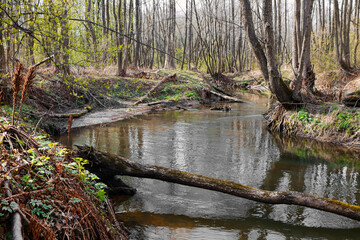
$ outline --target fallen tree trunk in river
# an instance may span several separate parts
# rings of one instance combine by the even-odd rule
[[[271,204],[280,204],[297,205],[311,208],[333,213],[356,220],[360,220],[360,206],[353,205],[338,201],[303,193],[292,191],[270,191],[254,188],[230,181],[218,179],[162,167],[149,165],[143,165],[116,155],[97,151],[87,146],[78,146],[79,150],[78,155],[83,158],[87,159],[89,163],[87,167],[101,178],[103,177],[111,178],[117,175],[131,176],[135,177],[155,179],[184,185],[206,189],[220,192],[259,202]]]

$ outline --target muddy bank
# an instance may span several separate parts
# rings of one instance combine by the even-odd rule
[[[191,107],[196,107],[202,104],[198,101],[184,101],[180,102],[164,101],[160,102],[162,103],[153,102],[149,103],[141,104],[134,106],[134,102],[123,103],[123,107],[119,108],[108,109],[104,109],[89,113],[79,118],[73,120],[72,127],[73,128],[83,127],[87,126],[114,122],[140,115],[148,113],[168,110],[177,109],[185,109]]]
[[[235,97],[214,91],[205,89],[196,89],[198,95],[198,99],[184,98],[180,100],[164,100],[150,101],[136,105],[136,101],[122,101],[110,108],[98,108],[92,111],[88,111],[83,114],[74,116],[71,124],[71,128],[76,128],[106,123],[114,122],[140,115],[155,112],[180,109],[185,110],[189,108],[194,108],[203,105],[209,105],[217,103],[226,103],[237,102],[244,103],[246,102]],[[75,109],[67,111],[69,112],[61,115],[65,117],[60,117],[49,116],[40,126],[52,135],[59,135],[68,131],[69,124],[68,120],[72,112],[78,112],[82,110]],[[218,110],[228,109],[228,107],[224,105],[219,108]]]

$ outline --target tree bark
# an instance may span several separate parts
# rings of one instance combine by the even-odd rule
[[[141,35],[141,26],[142,22],[141,17],[142,12],[141,11],[141,7],[140,0],[136,0],[135,3],[135,9],[136,27],[136,41],[137,41],[135,45],[136,45],[134,55],[134,60],[133,65],[135,66],[139,66],[140,49]]]
[[[302,6],[302,20],[303,26],[300,31],[300,23],[298,20],[300,8],[299,0],[295,6],[296,24],[295,24],[293,36],[296,38],[298,51],[297,51],[298,56],[298,60],[293,59],[293,65],[297,62],[298,66],[294,66],[295,86],[293,92],[293,98],[301,103],[302,99],[300,92],[304,81],[306,81],[306,88],[312,93],[315,79],[315,75],[312,68],[310,56],[311,37],[312,23],[312,19],[311,19],[313,7],[314,0],[305,0]],[[294,43],[294,48],[296,47]]]
[[[263,22],[265,33],[265,40],[266,56],[259,41],[256,35],[252,18],[252,14],[250,5],[249,0],[241,0],[240,3],[242,10],[242,14],[243,22],[247,38],[252,49],[259,63],[262,72],[265,79],[268,84],[271,91],[276,97],[279,102],[284,106],[288,107],[294,100],[292,96],[292,92],[288,86],[283,81],[277,68],[276,57],[274,49],[274,35],[272,17],[272,1],[266,0],[263,1]]]
[[[186,53],[187,44],[188,30],[188,19],[189,5],[188,7],[189,3],[189,0],[186,0],[186,4],[185,19],[185,38],[184,42],[183,53],[181,65],[181,70],[183,70],[184,64]]]
[[[188,0],[190,1],[190,5],[189,20],[189,28],[188,39],[189,43],[188,52],[188,70],[192,69],[191,68],[192,56],[192,28],[193,28],[192,24],[193,8],[194,5],[193,0]]]
[[[269,80],[269,73],[267,67],[267,60],[264,52],[255,32],[255,29],[252,18],[252,11],[250,5],[249,0],[240,0],[240,4],[242,9],[242,16],[244,28],[248,42],[253,52],[257,59],[265,80],[267,83]]]
[[[128,15],[129,20],[127,23],[126,18],[126,0],[124,0],[123,4],[123,12],[124,16],[123,17],[124,21],[123,22],[124,32],[126,32],[128,36],[132,30],[131,31],[132,21],[132,6],[133,2],[134,1],[130,0],[129,4],[129,8]],[[128,38],[126,38],[124,42],[125,45],[124,48],[125,49],[123,55],[122,65],[121,70],[119,75],[121,76],[125,76],[126,74],[128,62],[128,57],[130,48],[131,40]],[[127,27],[125,26],[128,25]]]
[[[195,187],[216,191],[243,198],[263,203],[272,204],[282,204],[303,206],[336,214],[360,221],[360,206],[352,205],[342,202],[312,195],[293,191],[270,191],[254,188],[230,181],[190,173],[152,165],[142,165],[133,161],[126,159],[122,157],[98,151],[86,146],[79,147],[78,156],[88,159],[89,163],[86,167],[91,171],[97,174],[110,177],[120,175],[154,179]]]
[[[335,35],[335,39],[336,51],[339,64],[342,69],[347,72],[351,72],[352,68],[350,64],[350,43],[349,41],[351,12],[348,12],[352,9],[349,5],[347,0],[343,0],[341,11],[339,9],[339,5],[338,0],[334,0],[334,5]],[[340,11],[343,14],[340,18]]]
[[[7,64],[6,58],[6,54],[4,45],[3,32],[4,31],[0,30],[0,75],[6,73],[6,62]],[[4,16],[4,12],[2,11],[0,11],[0,29],[3,29],[4,21],[3,23]],[[0,3],[1,4],[5,1],[3,0],[1,0]]]
[[[118,76],[122,76],[125,75],[125,74],[122,68],[123,62],[123,46],[124,40],[123,33],[124,35],[124,30],[125,22],[123,25],[123,19],[125,19],[126,11],[122,12],[122,0],[119,0],[118,5],[118,25],[120,36],[118,33],[117,40],[117,45],[118,49],[117,54],[117,71],[116,75]],[[126,0],[124,0],[124,7],[126,6],[125,4]]]
[[[169,3],[169,16],[168,14],[169,22],[167,36],[167,47],[166,52],[169,53],[165,55],[165,63],[164,68],[169,69],[174,69],[176,68],[174,56],[175,56],[175,40],[176,20],[176,7],[175,0],[170,0]]]
[[[151,39],[151,46],[153,47],[152,49],[150,61],[150,69],[154,69],[153,68],[155,56],[155,36],[156,20],[155,21],[156,15],[156,9],[157,3],[153,0],[153,4],[152,9],[153,9],[152,16],[152,22]]]
[[[68,21],[68,2],[69,1],[65,0],[63,2],[64,8],[62,16],[61,25],[61,50],[62,50],[61,54],[62,60],[61,64],[64,77],[66,77],[70,75],[70,65],[69,58],[70,60],[69,52],[70,38],[69,33],[69,29],[70,27]]]
[[[87,26],[89,30],[91,36],[93,47],[92,45],[93,51],[93,60],[95,64],[97,61],[97,42],[94,28],[90,21],[93,21],[92,16],[92,10],[91,8],[92,4],[92,0],[88,0],[87,5],[86,11],[85,18],[87,21]]]
[[[295,20],[293,26],[293,45],[292,49],[293,49],[292,61],[294,72],[294,79],[297,76],[296,71],[299,67],[299,53],[300,47],[299,47],[300,35],[300,7],[301,5],[300,0],[295,0],[294,6],[295,6],[294,12],[295,18]]]

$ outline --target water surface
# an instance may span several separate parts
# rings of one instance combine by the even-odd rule
[[[331,198],[360,205],[358,155],[332,145],[296,138],[287,138],[269,133],[265,128],[262,115],[266,109],[266,99],[251,99],[260,102],[252,104],[232,104],[232,112],[212,111],[206,108],[152,114],[102,126],[95,126],[74,130],[71,135],[68,144],[89,144],[101,150],[121,155],[144,164],[152,164],[233,181],[253,187],[270,190],[294,190]],[[267,205],[220,193],[154,180],[122,177],[127,183],[139,191],[132,197],[114,196],[113,199],[118,218],[130,229],[132,239],[360,239],[360,224],[353,220],[307,208],[283,205]],[[66,135],[59,140],[67,144]]]

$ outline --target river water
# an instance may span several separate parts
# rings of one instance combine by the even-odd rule
[[[262,114],[266,111],[266,99],[254,98],[257,103],[233,104],[231,112],[212,111],[205,107],[186,111],[172,111],[147,115],[110,124],[74,129],[68,141],[65,135],[58,140],[62,143],[72,145],[89,144],[98,149],[120,155],[145,164],[152,164],[233,181],[253,187],[270,190],[293,190],[331,198],[360,205],[359,181],[360,161],[358,155],[333,145],[297,138],[291,138],[269,133],[264,125]],[[112,196],[118,219],[124,222],[130,231],[132,239],[322,239],[360,239],[360,223],[332,214],[302,207],[282,205],[267,205],[220,193],[154,180],[123,177],[124,181],[139,191],[134,197]]]

